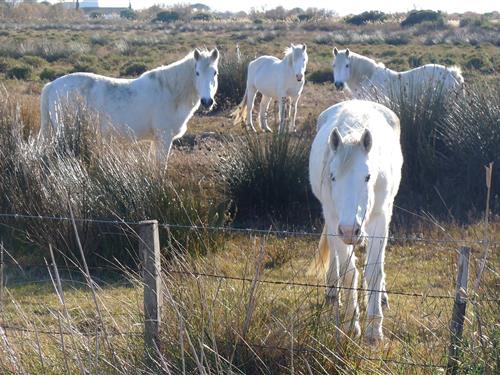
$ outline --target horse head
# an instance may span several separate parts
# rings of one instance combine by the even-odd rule
[[[218,70],[219,52],[216,48],[209,52],[202,52],[197,49],[195,49],[193,54],[195,62],[195,86],[202,105],[207,108],[212,108],[214,104],[214,98],[218,85],[218,78],[217,80]]]
[[[372,135],[368,129],[364,129],[360,138],[355,138],[353,134],[349,134],[343,139],[338,129],[334,128],[329,138],[329,145],[333,155],[329,164],[330,180],[331,188],[330,192],[334,210],[338,219],[338,232],[343,242],[349,245],[359,243],[362,239],[366,232],[364,227],[365,221],[369,216],[374,202],[374,184],[376,172],[376,168],[370,155],[372,144]]]
[[[296,78],[298,82],[301,82],[304,78],[308,60],[307,47],[305,44],[301,44],[297,45],[291,44],[290,50],[291,54],[291,60],[294,73]]]
[[[340,51],[335,47],[333,51],[334,58],[333,63],[333,78],[335,86],[337,90],[343,90],[347,81],[349,80],[350,76],[350,53],[349,49],[344,50]]]

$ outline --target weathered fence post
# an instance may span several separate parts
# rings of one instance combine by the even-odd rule
[[[458,369],[458,364],[460,353],[461,342],[467,302],[467,289],[470,249],[471,248],[463,247],[460,250],[460,255],[458,263],[458,272],[456,284],[456,291],[455,298],[450,326],[450,342],[448,354],[447,374],[456,374]]]
[[[144,296],[144,346],[146,363],[160,363],[159,358],[159,331],[161,320],[162,290],[161,289],[161,272],[160,249],[158,226],[158,222],[154,220],[139,222],[139,249],[142,256],[143,262]]]

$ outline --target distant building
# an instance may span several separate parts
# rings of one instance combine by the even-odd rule
[[[115,16],[118,17],[121,11],[129,9],[130,3],[129,1],[129,6],[121,7],[101,7],[98,0],[79,0],[79,9],[83,10],[87,14],[94,13],[98,13],[107,18],[111,18]],[[76,0],[72,1],[63,2],[63,6],[67,9],[76,9],[77,7],[77,1]]]

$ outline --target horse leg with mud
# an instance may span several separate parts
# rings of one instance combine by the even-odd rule
[[[272,102],[272,98],[271,97],[262,95],[262,97],[259,110],[259,122],[261,129],[267,132],[272,132],[272,129],[268,126],[267,115],[270,103]]]

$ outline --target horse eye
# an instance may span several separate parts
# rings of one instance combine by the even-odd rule
[[[346,68],[350,67],[349,66],[349,64],[346,64]]]
[[[335,176],[331,175],[331,180],[334,181],[336,180]]]
[[[214,76],[218,76],[216,75],[218,74],[216,70],[214,73]]]
[[[196,72],[196,76],[199,76],[199,72],[197,70]]]
[[[371,175],[370,174],[366,176],[365,180],[367,183],[370,179]]]

